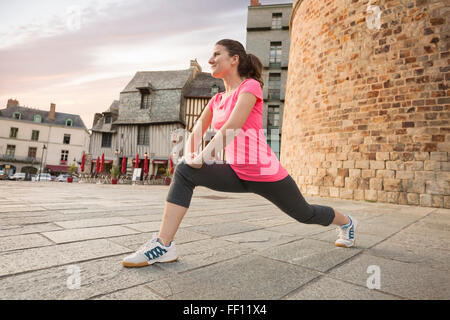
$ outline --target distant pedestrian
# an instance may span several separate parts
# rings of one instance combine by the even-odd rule
[[[355,242],[354,234],[356,226],[356,220],[347,215],[343,215],[331,207],[307,204],[295,182],[278,160],[276,156],[267,144],[263,129],[262,63],[254,54],[247,54],[242,44],[235,40],[224,39],[215,44],[212,56],[209,60],[213,77],[223,79],[226,91],[212,97],[196,123],[187,141],[184,159],[178,163],[166,200],[164,212],[159,234],[139,248],[135,253],[122,259],[125,267],[142,267],[158,262],[169,262],[176,261],[178,257],[173,239],[185,214],[189,208],[194,188],[199,185],[221,192],[254,193],[266,198],[291,217],[302,223],[327,226],[333,224],[338,226],[339,236],[334,245],[342,247],[352,247]],[[195,154],[202,140],[194,138],[203,136],[211,123],[217,133],[200,154]],[[212,151],[221,150],[225,145],[226,163],[210,163]]]

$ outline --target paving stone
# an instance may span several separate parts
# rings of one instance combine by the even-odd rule
[[[162,221],[153,221],[149,222],[145,222],[129,224],[125,225],[126,227],[142,232],[155,232],[160,230],[161,222]]]
[[[265,228],[267,230],[287,234],[294,236],[305,237],[314,234],[321,233],[328,230],[334,229],[336,227],[328,226],[326,227],[319,225],[304,224],[296,221],[291,223],[273,227]]]
[[[49,238],[53,241],[57,243],[61,243],[101,238],[112,237],[121,235],[125,235],[138,233],[139,232],[122,226],[108,226],[106,227],[96,227],[90,228],[72,229],[41,233],[45,236]]]
[[[200,226],[193,226],[185,229],[192,231],[194,231],[205,234],[215,237],[220,237],[226,235],[239,233],[254,230],[259,229],[259,227],[254,226],[241,222],[228,222],[224,223]]]
[[[294,235],[263,229],[265,230],[258,230],[240,233],[226,236],[219,238],[224,240],[233,242],[245,247],[260,251],[261,250],[265,250],[269,248],[278,246],[282,244],[303,238],[301,235]]]
[[[279,299],[313,279],[317,277],[319,273],[298,266],[277,261],[258,256],[248,255],[195,270],[161,280],[151,282],[147,284],[150,288],[167,299],[186,300],[209,299],[213,300],[220,299],[228,300],[255,299]]]
[[[48,231],[61,230],[62,228],[53,223],[44,223],[40,224],[22,225],[17,225],[9,226],[5,229],[3,225],[1,229],[0,230],[0,237],[16,235],[35,233],[43,232]]]
[[[367,280],[376,274],[367,272],[369,266],[378,266],[380,271],[380,290],[386,293],[395,295],[406,298],[419,300],[424,299],[443,299],[448,300],[450,297],[450,278],[447,272],[421,266],[414,264],[396,261],[366,254],[362,254],[330,272],[331,277],[347,281],[362,286],[367,286]]]
[[[0,253],[0,276],[9,275],[34,270],[42,269],[75,262],[92,259],[97,259],[102,257],[126,253],[130,252],[130,250],[104,239],[99,239],[73,243],[42,247],[10,252]]]
[[[417,235],[406,232],[402,232],[370,249],[370,254],[377,256],[428,267],[450,272],[450,242],[447,240],[445,244],[438,241],[434,238],[433,234],[421,235]]]
[[[277,246],[258,253],[261,254],[260,255],[298,265],[324,272],[338,265],[361,252],[361,250],[356,248],[345,248],[337,247],[331,244],[311,239],[304,239]]]
[[[53,245],[54,243],[42,236],[38,234],[29,234],[25,235],[22,235],[3,237],[0,238],[0,252],[15,250],[44,246],[49,245]]]
[[[144,284],[157,279],[166,278],[168,274],[157,267],[151,266],[144,268],[124,268],[121,263],[122,255],[112,257],[100,258],[85,262],[77,262],[63,266],[52,267],[47,269],[30,272],[0,279],[0,299],[36,299],[40,300],[45,299],[87,299],[111,293],[120,297],[121,293],[114,293],[115,291],[129,288],[135,286]],[[149,294],[145,298],[156,298]],[[128,294],[137,293],[136,291],[131,290]],[[79,282],[75,279],[79,276]],[[151,293],[146,287],[145,289]]]
[[[289,295],[288,300],[397,300],[402,298],[380,292],[379,290],[363,287],[348,283],[328,277],[321,277],[320,279],[312,281],[293,294]]]
[[[175,272],[183,272],[222,261],[233,259],[244,254],[250,253],[252,250],[243,246],[217,239],[207,239],[198,241],[177,245],[177,253],[179,258],[176,263],[159,264],[158,266],[168,271]]]
[[[101,296],[93,300],[162,300],[162,298],[151,291],[149,287],[144,285],[131,288],[117,291],[113,293]]]
[[[63,221],[56,222],[56,224],[66,229],[85,228],[90,227],[103,226],[107,226],[123,224],[129,224],[132,220],[121,217],[110,217],[108,218],[81,219],[77,220]]]

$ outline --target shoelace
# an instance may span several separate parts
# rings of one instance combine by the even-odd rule
[[[347,234],[347,230],[352,226],[350,226],[346,228],[339,227],[338,226],[336,230],[338,234],[338,237],[341,238],[347,239],[349,238]]]
[[[147,251],[152,248],[153,242],[154,244],[157,240],[157,237],[154,236],[151,240],[143,244],[136,252],[143,253]]]

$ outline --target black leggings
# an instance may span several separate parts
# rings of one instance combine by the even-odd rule
[[[204,164],[200,169],[192,168],[182,160],[176,167],[166,200],[167,201],[184,207],[189,208],[195,186],[203,186],[218,191],[225,192],[248,193],[254,193],[266,198],[291,217],[302,223],[311,224],[316,224],[327,226],[331,224],[335,216],[334,210],[331,207],[318,205],[311,205],[306,202],[296,184],[290,175],[281,180],[273,182],[264,182],[248,181],[240,179],[229,164]]]

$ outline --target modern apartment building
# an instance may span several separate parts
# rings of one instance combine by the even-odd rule
[[[285,92],[287,78],[290,43],[289,26],[290,16],[292,8],[292,3],[263,5],[257,0],[251,0],[248,10],[247,27],[246,48],[247,52],[252,53],[259,57],[264,66],[263,75],[264,86],[263,88],[264,102],[263,125],[267,132],[266,136],[270,147],[279,158],[281,143],[281,132],[284,106]]]

